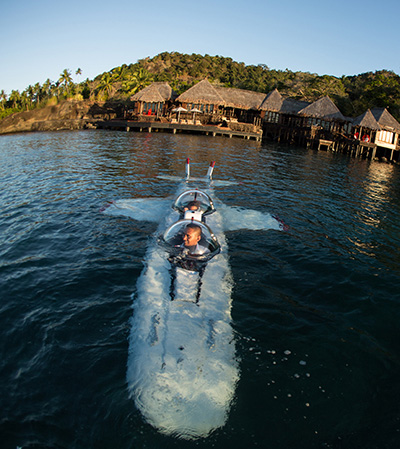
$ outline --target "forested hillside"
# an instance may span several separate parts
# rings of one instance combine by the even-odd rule
[[[102,101],[108,100],[129,101],[129,97],[154,81],[164,81],[169,83],[177,93],[181,93],[197,82],[207,77],[213,83],[217,83],[223,86],[268,93],[276,87],[283,96],[311,102],[328,94],[344,115],[354,117],[373,107],[386,107],[396,119],[400,121],[400,76],[390,71],[384,70],[339,78],[327,75],[320,76],[306,72],[298,72],[275,70],[264,64],[255,66],[233,61],[228,57],[191,54],[182,54],[175,52],[164,52],[152,58],[145,58],[133,64],[121,66],[99,75],[93,80],[88,79],[79,83],[73,83],[70,69],[65,69],[56,83],[48,79],[42,86],[38,83],[21,92],[13,90],[8,97],[0,91],[0,118],[11,113],[57,103],[65,99],[88,99]],[[81,69],[77,69],[76,75],[81,74]]]

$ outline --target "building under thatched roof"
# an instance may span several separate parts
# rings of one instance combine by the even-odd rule
[[[225,107],[229,107],[239,109],[249,110],[251,109],[255,110],[259,110],[262,102],[265,98],[265,94],[257,92],[240,89],[232,88],[220,87],[216,87],[217,91],[223,99],[225,103]]]
[[[149,103],[162,103],[168,101],[173,101],[177,98],[177,94],[167,83],[163,82],[155,82],[135,94],[131,97],[131,101],[137,101]]]
[[[326,96],[321,98],[313,103],[300,110],[297,114],[301,115],[315,117],[317,118],[331,120],[340,120],[345,121],[344,117],[337,107],[329,97]]]
[[[176,101],[180,103],[212,104],[213,105],[225,105],[225,101],[214,86],[206,79],[204,79],[187,90],[176,98]]]
[[[240,89],[217,86],[213,86],[207,79],[204,79],[183,93],[177,98],[177,102],[189,104],[191,103],[198,104],[212,104],[216,106],[222,106],[228,108],[232,108],[248,110],[259,110],[262,102],[265,98],[265,94],[257,92]]]
[[[153,83],[141,90],[131,97],[131,101],[135,103],[135,113],[141,113],[150,111],[153,112],[160,112],[169,106],[168,105],[174,101],[178,95],[171,87],[168,83],[156,82],[158,83]]]
[[[133,95],[130,99],[134,103],[133,114],[161,115],[165,114],[168,109],[179,95],[165,82],[155,82]]]
[[[382,128],[393,131],[400,132],[400,125],[394,117],[388,112],[386,108],[372,108],[371,112],[376,120]]]
[[[292,114],[297,114],[308,106],[310,105],[310,103],[305,101],[296,100],[289,98],[283,100],[282,106],[280,111],[281,113]]]
[[[260,106],[260,109],[265,111],[280,112],[284,101],[281,95],[277,89],[276,88],[268,94],[263,100]]]
[[[380,130],[381,128],[380,126],[373,115],[369,109],[367,111],[359,116],[352,120],[353,125],[355,126],[359,126],[365,128],[367,128],[373,130]]]

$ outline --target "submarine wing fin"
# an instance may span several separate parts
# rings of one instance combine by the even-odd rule
[[[218,209],[221,213],[223,217],[225,231],[231,231],[243,229],[256,230],[283,230],[282,223],[271,214],[249,209],[245,209],[238,207],[230,207],[222,204],[218,205]]]
[[[171,200],[167,198],[139,198],[135,199],[122,199],[111,203],[108,207],[104,208],[103,212],[110,215],[123,216],[127,216],[139,221],[160,222],[170,208]]]

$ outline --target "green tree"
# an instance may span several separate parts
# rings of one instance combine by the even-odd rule
[[[33,100],[36,106],[39,106],[42,99],[43,99],[44,95],[42,85],[41,87],[40,83],[36,83],[33,87]]]
[[[112,76],[109,72],[105,72],[102,76],[99,83],[97,87],[97,95],[103,96],[106,100],[109,99],[110,95],[111,92],[113,87]]]
[[[18,107],[20,107],[21,97],[21,95],[19,91],[17,90],[12,90],[9,99],[9,101],[11,101],[12,106],[14,109]]]
[[[75,93],[81,93],[83,87],[79,84],[74,84],[74,87]],[[82,71],[81,68],[78,68],[75,73],[76,76],[79,77],[82,75]]]
[[[66,94],[68,96],[70,89],[73,83],[72,82],[71,72],[67,69],[64,69],[60,76],[59,80],[58,80],[60,85],[63,86],[64,91]]]
[[[137,92],[143,89],[153,81],[153,76],[146,70],[140,67],[134,72],[130,76],[122,85],[123,91],[125,94],[132,95]]]
[[[34,87],[31,85],[30,84],[27,88],[21,95],[22,97],[22,94],[26,93],[26,97],[24,94],[24,104],[23,106],[27,109],[32,107],[32,105],[34,94]]]
[[[112,70],[112,79],[116,81],[122,81],[126,80],[129,76],[129,73],[128,68],[125,64]]]
[[[4,106],[7,100],[7,96],[4,90],[1,90],[0,93],[0,106],[3,111],[4,111],[5,106],[4,108]]]
[[[24,90],[26,91],[23,91],[20,97],[20,106],[25,109],[28,110],[32,103],[32,99],[30,95],[28,90]],[[33,86],[28,86],[31,87]]]
[[[43,99],[44,98],[48,99],[52,97],[54,92],[54,86],[50,79],[47,79],[43,85],[42,88]]]
[[[148,85],[153,81],[153,76],[147,70],[143,69],[139,69],[136,75],[137,82],[138,88],[137,90],[141,90]]]

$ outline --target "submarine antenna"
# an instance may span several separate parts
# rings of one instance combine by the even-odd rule
[[[206,176],[210,179],[212,178],[212,174],[214,169],[215,163],[215,161],[212,161],[209,166],[208,171]]]
[[[186,165],[186,179],[189,180],[190,176],[190,160],[191,159],[187,158]]]

